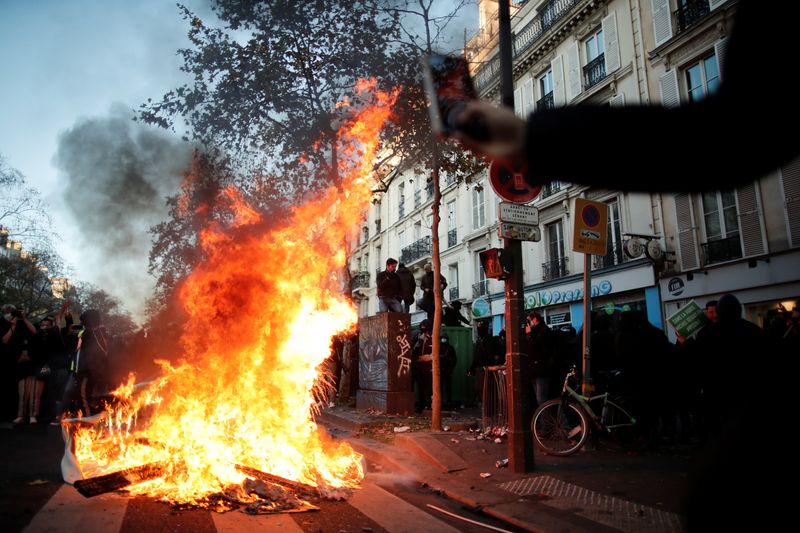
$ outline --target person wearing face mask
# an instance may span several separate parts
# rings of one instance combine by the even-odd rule
[[[35,375],[36,380],[33,400],[34,404],[31,409],[34,417],[39,417],[43,394],[47,401],[45,411],[47,415],[51,415],[56,411],[55,398],[60,398],[60,394],[63,394],[63,385],[59,394],[59,381],[65,382],[67,364],[65,346],[62,336],[56,325],[56,320],[51,314],[40,321],[36,338],[35,349],[36,356],[35,360],[39,370]]]

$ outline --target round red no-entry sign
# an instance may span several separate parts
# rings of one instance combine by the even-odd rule
[[[538,196],[542,188],[540,185],[532,186],[526,178],[528,172],[527,163],[521,162],[516,164],[494,161],[490,166],[489,172],[490,182],[497,195],[502,199],[509,202],[520,203],[525,203],[529,202]]]

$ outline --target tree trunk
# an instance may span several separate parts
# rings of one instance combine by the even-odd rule
[[[433,393],[432,406],[431,429],[435,431],[441,431],[442,427],[441,422],[441,376],[440,353],[440,335],[442,316],[441,262],[439,252],[439,231],[441,193],[439,183],[439,152],[438,143],[434,142],[434,157],[432,179],[434,194],[432,206],[432,225],[431,229],[432,237],[433,286],[435,309],[432,327],[432,358],[432,385]]]

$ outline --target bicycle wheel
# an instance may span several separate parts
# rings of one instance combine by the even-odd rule
[[[638,451],[646,449],[652,442],[655,432],[655,427],[647,417],[638,418],[629,413],[624,398],[616,398],[612,401],[608,401],[607,412],[604,422],[612,439],[619,445],[627,450]],[[612,427],[616,425],[620,427]]]
[[[583,411],[573,403],[563,403],[559,398],[542,403],[534,414],[532,422],[532,430],[534,441],[538,448],[549,455],[564,456],[572,455],[582,447],[586,441],[589,429],[587,419]]]

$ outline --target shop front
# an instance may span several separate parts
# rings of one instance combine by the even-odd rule
[[[597,274],[593,273],[591,283],[592,309],[614,316],[629,309],[643,312],[654,326],[663,329],[663,320],[659,290],[651,261],[645,259],[621,264]],[[580,330],[583,324],[583,277],[581,273],[550,282],[526,286],[524,295],[526,312],[533,310],[540,312],[549,326],[553,328],[572,327],[576,330]],[[503,294],[492,295],[490,302],[492,329],[495,333],[503,329],[505,301]]]

